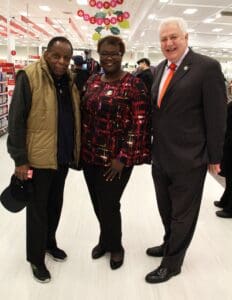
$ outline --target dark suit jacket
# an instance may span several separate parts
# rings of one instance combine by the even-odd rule
[[[140,72],[141,73],[138,73],[137,77],[141,78],[144,83],[146,86],[147,90],[149,94],[151,93],[151,89],[153,82],[154,78],[150,68],[149,68],[145,70]]]
[[[221,164],[221,171],[220,175],[230,178],[232,177],[232,102],[229,102],[227,106],[227,125],[224,143],[223,152],[223,156]]]
[[[154,78],[155,78],[152,88],[153,111],[152,115],[153,131],[153,142],[152,155],[153,163],[159,165],[168,172],[180,172],[206,164],[211,163],[220,163],[222,155],[223,144],[226,124],[226,93],[223,75],[221,71],[220,64],[214,59],[195,53],[190,49],[183,61],[175,73],[165,94],[160,108],[157,107],[157,98],[159,86],[167,60],[162,61],[157,67]]]

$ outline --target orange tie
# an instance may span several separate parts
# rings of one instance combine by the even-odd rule
[[[176,67],[177,67],[176,64],[172,63],[171,63],[168,68],[169,68],[169,71],[164,83],[161,90],[159,98],[157,103],[158,107],[160,107],[163,97],[172,78],[174,74]]]

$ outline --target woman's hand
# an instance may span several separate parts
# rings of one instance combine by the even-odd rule
[[[112,181],[117,175],[119,180],[121,177],[121,175],[124,165],[123,163],[116,159],[112,159],[111,164],[111,165],[108,170],[104,173],[104,177],[106,178],[106,181]]]

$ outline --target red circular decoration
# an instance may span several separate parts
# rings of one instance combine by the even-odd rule
[[[104,22],[105,25],[109,25],[110,23],[110,19],[109,18],[105,18],[104,21]]]
[[[109,9],[110,7],[110,2],[106,1],[103,3],[103,7],[106,9]]]
[[[102,25],[104,21],[103,22],[103,18],[98,18],[97,17],[96,22],[98,25]]]
[[[96,19],[93,15],[93,17],[90,17],[89,20],[91,24],[95,24],[96,23]]]
[[[113,24],[116,24],[117,22],[117,18],[115,17],[111,17],[110,21],[112,25]]]
[[[84,13],[84,11],[83,10],[79,10],[78,9],[77,14],[79,17],[83,17]]]
[[[96,22],[98,26],[99,25],[102,25],[103,23],[103,19],[101,18],[97,18]]]
[[[114,0],[112,0],[110,3],[111,7],[115,7],[117,4],[118,3]]]
[[[102,1],[97,1],[96,3],[96,7],[100,9],[104,6],[103,5]]]
[[[90,18],[89,14],[84,14],[84,16],[83,17],[85,21],[88,21]]]
[[[112,7],[112,8],[117,6],[118,4],[122,4],[123,2],[123,0],[116,0],[106,1],[102,2],[104,1],[89,0],[89,5],[92,7],[97,7],[99,9],[103,8],[108,9],[111,7]]]
[[[122,22],[123,20],[124,19],[122,14],[118,15],[117,18],[118,22]]]
[[[96,6],[96,1],[94,0],[90,0],[89,3],[90,6],[92,7]]]
[[[16,51],[15,50],[11,50],[11,55],[14,56],[16,55]]]
[[[124,12],[123,14],[123,18],[126,19],[128,19],[130,16],[129,12]]]

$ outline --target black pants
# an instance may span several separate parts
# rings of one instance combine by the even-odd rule
[[[130,177],[132,171],[132,167],[124,168],[120,180],[116,178],[112,181],[106,181],[103,175],[106,172],[107,168],[93,165],[84,165],[83,167],[84,175],[92,202],[94,209],[96,215],[98,219],[100,227],[100,235],[99,242],[104,249],[111,252],[120,250],[122,248],[121,237],[122,237],[121,228],[120,200],[123,192]]]
[[[230,175],[226,175],[225,180],[225,189],[223,194],[220,200],[220,202],[223,206],[223,210],[229,213],[232,213],[232,179]]]
[[[34,193],[32,198],[27,205],[27,221],[26,225],[27,233],[27,260],[34,264],[40,264],[44,263],[45,253],[46,249],[51,249],[56,247],[56,238],[55,236],[61,213],[63,202],[63,196],[65,181],[68,171],[68,167],[64,166],[60,166],[58,170],[44,169],[33,169],[33,183]]]
[[[204,166],[181,173],[169,174],[165,173],[162,169],[158,168],[153,165],[152,169],[152,173],[155,186],[159,212],[165,229],[164,242],[164,256],[162,260],[161,265],[169,268],[174,271],[180,269],[184,259],[185,254],[193,236],[199,213],[204,183],[207,167]]]

